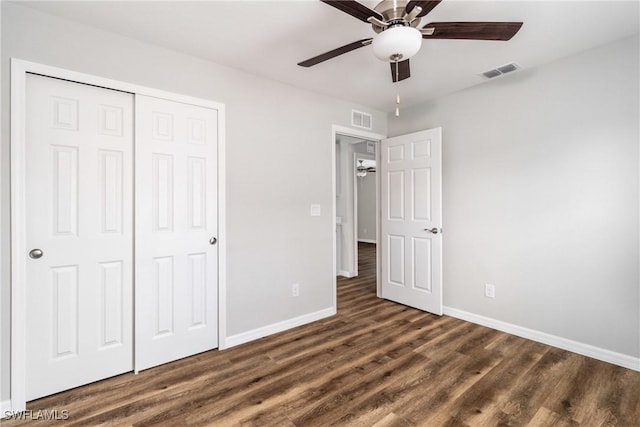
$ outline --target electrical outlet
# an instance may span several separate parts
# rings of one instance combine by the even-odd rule
[[[299,284],[295,283],[292,286],[292,296],[294,297],[298,297],[299,295]]]
[[[494,298],[495,296],[495,286],[492,284],[485,284],[485,297],[490,298]]]

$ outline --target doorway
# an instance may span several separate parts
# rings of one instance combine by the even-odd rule
[[[335,152],[334,168],[335,192],[335,202],[334,207],[335,217],[334,276],[344,278],[360,278],[359,258],[358,207],[358,177],[356,176],[358,159],[376,160],[377,152],[375,148],[378,142],[383,139],[384,135],[348,128],[333,126],[333,133]],[[367,267],[374,267],[374,275],[370,278],[375,284],[376,293],[379,297],[379,287],[377,278],[378,264],[378,253],[374,244],[378,231],[378,210],[374,207],[371,217],[373,218],[373,231],[371,225],[367,225],[367,231],[372,237],[368,238],[369,251],[367,257]],[[378,180],[375,173],[369,173],[369,179],[373,179],[375,186],[373,193],[377,195]]]
[[[442,314],[442,146],[442,128],[436,128],[387,139],[383,137],[334,126],[333,131],[335,151],[334,171],[336,203],[334,207],[335,224],[334,269],[335,276],[350,278],[358,276],[357,218],[343,217],[344,213],[352,215],[358,200],[354,197],[357,189],[346,184],[355,178],[358,160],[354,150],[353,146],[364,141],[378,141],[379,149],[375,151],[378,193],[378,206],[376,210],[376,232],[375,267],[376,296],[437,314]],[[336,304],[337,308],[337,282],[336,278]],[[348,209],[350,202],[352,211]]]
[[[349,278],[358,277],[358,242],[363,239],[370,244],[376,244],[377,228],[377,180],[375,172],[375,141],[343,135],[338,135],[336,148],[338,168],[336,178],[337,182],[336,205],[336,228],[338,276]],[[366,229],[366,234],[363,238],[363,229]]]

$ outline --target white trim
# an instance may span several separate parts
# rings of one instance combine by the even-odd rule
[[[336,144],[335,143],[337,133],[338,134],[351,137],[358,138],[362,138],[374,141],[378,141],[387,137],[381,134],[366,131],[343,126],[336,125],[332,125],[332,137],[333,135],[332,143]]]
[[[3,248],[4,244],[0,244],[0,295],[2,294],[5,286],[2,262],[5,259],[3,255]],[[4,318],[3,313],[5,312],[10,314],[10,298],[9,301],[9,305],[7,308],[8,311],[4,311],[4,307],[8,302],[2,297],[0,297],[0,319],[5,319]],[[0,189],[4,188],[3,185],[3,181],[4,171],[2,165],[4,164],[3,159],[2,151],[0,148]],[[6,401],[0,401],[0,419],[3,418],[5,410],[10,409],[5,406],[11,403],[8,400]],[[4,370],[4,358],[2,349],[0,348],[0,377],[3,371],[5,375],[7,374]],[[0,209],[0,227],[4,226],[2,222],[4,207]],[[3,70],[0,68],[0,81],[4,81],[2,79]],[[2,9],[0,5],[0,23],[1,21]],[[0,320],[0,328],[4,328],[4,326]],[[2,396],[2,391],[0,386],[0,399]],[[0,45],[0,58],[2,58],[1,52],[2,50]],[[11,228],[9,225],[9,235],[11,232]],[[3,108],[0,105],[0,114]],[[0,347],[4,345],[1,341],[0,343]]]
[[[377,172],[376,175],[376,240],[380,238],[381,234],[381,182],[381,174]],[[380,248],[381,245],[376,241],[376,294],[378,298],[382,298],[382,283],[381,279],[382,271],[381,267],[382,265],[382,254]],[[382,144],[382,139],[377,144],[375,152],[376,166],[378,172],[380,165],[381,157],[380,153]]]
[[[368,239],[358,238],[357,240],[358,242],[367,243],[376,244],[377,242],[376,240],[372,239]]]
[[[338,276],[341,276],[346,278],[350,278],[357,277],[357,273],[353,271],[340,270],[338,273]]]
[[[27,64],[11,59],[11,117],[10,132],[11,156],[10,163],[11,185],[11,235],[11,326],[10,349],[10,380],[11,410],[17,412],[26,410],[25,368],[26,352],[26,342],[25,338],[26,323],[24,306],[26,306],[24,282],[25,284],[26,260],[15,254],[26,253],[25,201],[24,175],[25,169],[25,116],[26,80]]]
[[[353,167],[351,175],[352,195],[352,199],[353,207],[351,211],[352,213],[352,231],[351,229],[352,239],[351,246],[352,244],[353,263],[351,267],[354,274],[350,277],[357,277],[359,273],[358,270],[358,244],[357,240],[358,230],[357,191],[357,178],[356,174],[357,162],[357,154],[354,149],[353,158]]]
[[[13,255],[26,253],[25,204],[25,123],[26,73],[33,73],[121,91],[205,107],[217,110],[219,115],[218,132],[218,183],[219,197],[218,201],[219,221],[218,225],[219,299],[219,348],[224,348],[226,340],[226,195],[225,168],[225,105],[214,101],[183,95],[50,66],[12,58],[11,63],[11,236],[11,341],[10,349],[11,359],[11,410],[16,411],[26,410],[25,369],[26,352],[25,341],[26,324],[25,313],[25,292],[24,288],[26,269],[25,257]]]
[[[4,244],[0,244],[0,296],[5,285],[2,264],[2,260],[4,260],[2,247],[3,248]],[[2,184],[3,182],[2,176],[3,178],[4,173],[2,165],[4,164],[3,159],[2,151],[0,148],[0,189],[4,188]],[[3,418],[5,410],[9,410],[5,406],[11,402],[7,401],[0,401],[0,419]],[[6,301],[4,298],[0,297],[0,319],[4,318],[3,313],[4,309],[2,308],[6,305]],[[4,370],[4,360],[2,347],[0,350],[0,376]],[[0,228],[3,224],[2,218],[4,209],[0,208]],[[0,81],[3,81],[2,78],[3,71],[0,66]],[[2,9],[0,5],[0,23],[1,21]],[[0,45],[0,58],[2,58],[2,50]],[[5,327],[0,320],[0,328]],[[10,316],[10,304],[7,311]],[[0,399],[2,396],[2,391],[0,386]],[[3,108],[0,105],[0,114]],[[4,345],[1,341],[0,343],[0,347]],[[9,235],[11,232],[9,226]]]
[[[175,93],[148,87],[105,78],[98,76],[46,65],[13,58],[10,63],[15,64],[17,68],[25,73],[35,73],[81,83],[83,83],[126,92],[154,97],[189,104],[220,110],[224,110],[224,104],[209,100]]]
[[[337,145],[335,129],[332,129],[331,153],[332,163],[331,184],[332,182],[332,215],[331,219],[332,225],[332,300],[332,308],[334,312],[337,312],[337,272],[338,266],[337,253],[337,241],[338,225],[336,219],[337,209],[336,200],[338,193],[336,188],[337,184],[337,158],[336,145]]]
[[[353,207],[352,212],[353,216],[352,225],[352,233],[353,239],[352,243],[353,259],[353,263],[352,267],[354,274],[354,276],[358,276],[359,273],[358,268],[358,238],[357,240],[358,232],[358,203],[357,178],[356,174],[358,153],[354,151],[353,156],[353,162],[352,183],[353,189],[352,193],[353,199]]]
[[[226,115],[224,105],[218,112],[218,220],[218,315],[218,348],[222,349],[226,348],[227,328],[227,267],[226,261],[227,257],[226,224]]]
[[[640,358],[631,356],[553,335],[483,316],[450,307],[444,306],[444,314],[453,317],[528,339],[565,350],[640,372]]]
[[[297,327],[323,319],[335,315],[336,311],[334,307],[330,307],[325,309],[283,321],[261,327],[248,331],[227,337],[226,342],[228,348],[242,344]]]

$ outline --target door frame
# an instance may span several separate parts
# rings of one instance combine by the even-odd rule
[[[26,126],[26,74],[31,73],[130,93],[144,95],[215,109],[218,113],[218,282],[218,321],[219,349],[226,348],[226,249],[225,138],[225,108],[224,104],[208,100],[174,93],[41,64],[18,59],[11,58],[10,146],[11,150],[10,165],[11,188],[10,193],[11,206],[10,215],[11,230],[10,259],[11,318],[10,359],[10,405],[12,411],[17,412],[26,410],[26,385],[25,381],[26,365],[26,320],[25,315],[27,302],[25,296],[26,258],[17,254],[26,254],[26,211],[25,176],[26,154],[25,150]]]
[[[341,135],[374,141],[380,141],[386,138],[386,135],[376,133],[344,126],[336,125],[332,125],[331,134],[332,160],[332,229],[333,251],[333,306],[335,311],[337,311],[337,241],[336,236],[337,228],[336,221],[337,205],[336,200],[337,194],[336,187],[337,183],[336,176],[337,171],[336,158],[336,142],[338,135]],[[381,283],[379,279],[380,273],[380,253],[376,247],[377,283],[377,296],[380,297],[381,293]],[[378,236],[380,230],[379,213],[377,210],[376,215],[376,232]],[[355,249],[357,252],[357,237],[355,240]],[[378,155],[379,150],[376,150],[376,159]],[[379,182],[376,183],[379,191]],[[375,179],[379,180],[378,175]]]

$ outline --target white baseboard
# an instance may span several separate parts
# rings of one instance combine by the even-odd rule
[[[335,306],[280,322],[262,327],[235,335],[226,337],[224,348],[229,348],[280,332],[300,326],[332,316],[336,314]]]
[[[349,271],[341,270],[338,272],[338,276],[342,276],[347,278],[351,278],[356,277],[356,273],[352,271]]]
[[[450,307],[444,306],[444,314],[449,316],[518,336],[548,345],[596,359],[640,372],[640,358],[619,353],[542,332],[479,315]]]
[[[374,244],[378,243],[375,241],[377,240],[371,239],[358,238],[358,242],[369,243]]]

